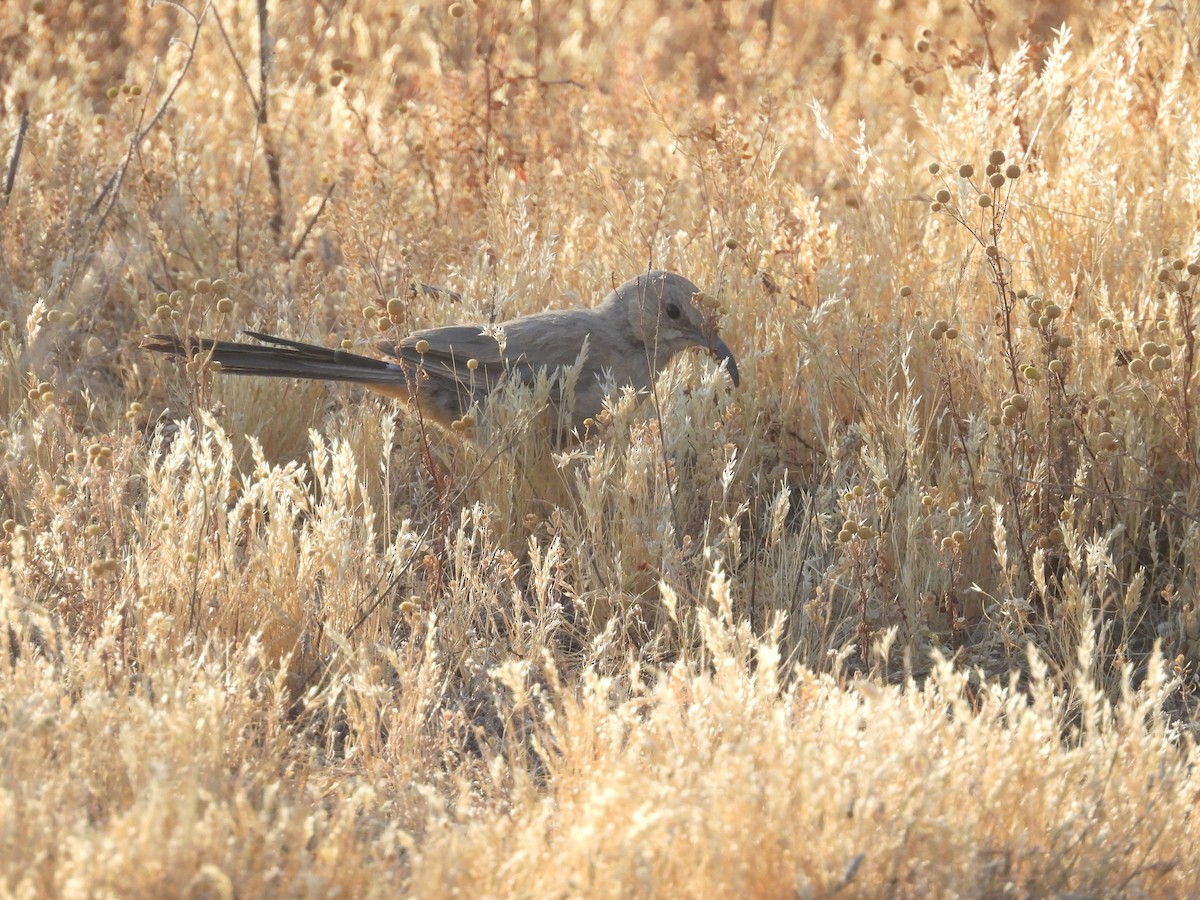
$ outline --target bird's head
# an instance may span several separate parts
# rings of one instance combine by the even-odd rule
[[[652,270],[628,281],[616,289],[606,302],[616,302],[626,309],[635,338],[644,344],[655,371],[659,371],[679,352],[693,346],[703,347],[726,363],[728,374],[736,387],[740,381],[736,360],[718,332],[719,306],[711,295],[703,293],[694,283],[679,275],[659,270]]]

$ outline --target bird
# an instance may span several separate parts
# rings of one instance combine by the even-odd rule
[[[214,361],[221,373],[357,383],[388,397],[415,404],[421,416],[448,428],[464,421],[474,408],[485,409],[488,398],[506,378],[529,384],[543,371],[556,380],[555,406],[563,403],[561,373],[573,366],[580,365],[568,411],[572,428],[583,428],[600,413],[607,388],[628,386],[645,393],[674,356],[691,347],[705,348],[724,365],[735,388],[741,383],[736,359],[718,332],[719,303],[688,279],[668,271],[650,270],[625,281],[593,308],[553,310],[522,316],[495,325],[461,324],[416,331],[396,343],[383,341],[375,346],[386,358],[370,357],[254,331],[242,332],[260,344],[165,334],[147,335],[140,344],[145,350],[188,359],[196,358]]]

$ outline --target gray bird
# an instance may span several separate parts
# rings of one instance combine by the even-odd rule
[[[146,337],[142,348],[185,358],[208,357],[226,373],[360,383],[383,395],[417,404],[423,416],[447,426],[466,415],[474,404],[485,405],[487,397],[505,377],[531,383],[541,369],[552,376],[584,359],[575,387],[571,421],[575,428],[600,412],[606,385],[629,386],[644,392],[673,357],[689,347],[704,347],[725,364],[735,387],[740,380],[733,352],[718,335],[716,302],[684,277],[656,269],[625,282],[594,308],[543,312],[513,319],[488,328],[480,325],[455,325],[418,331],[394,344],[383,342],[377,347],[391,359],[378,359],[250,331],[244,333],[270,346],[159,334]]]

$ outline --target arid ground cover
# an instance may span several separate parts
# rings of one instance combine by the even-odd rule
[[[0,14],[0,894],[18,896],[979,896],[1187,896],[1200,891],[1196,731],[1200,657],[1200,320],[1200,12],[1189,2],[922,3],[754,0],[265,1],[7,0]],[[654,266],[686,274],[722,303],[724,336],[741,361],[739,389],[703,353],[681,357],[644,398],[620,392],[576,441],[551,443],[536,412],[551,385],[507,389],[474,426],[443,431],[355,387],[224,376],[140,351],[148,332],[232,336],[246,328],[358,349],[415,329],[595,303],[614,285]]]

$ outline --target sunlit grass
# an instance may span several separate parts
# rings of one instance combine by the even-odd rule
[[[441,896],[1191,895],[1198,891],[1194,730],[1200,639],[1200,427],[1195,410],[1200,177],[1194,10],[1181,5],[1050,4],[1014,12],[978,3],[884,12],[881,5],[615,2],[266,4],[87,4],[21,0],[0,10],[0,150],[11,189],[0,200],[0,794],[0,893],[20,895]],[[245,327],[361,350],[381,335],[596,302],[616,284],[652,266],[679,271],[716,296],[743,375],[739,390],[703,355],[683,356],[646,398],[618,392],[578,441],[553,441],[539,407],[550,385],[507,392],[475,427],[444,431],[355,388],[228,377],[140,353],[141,335],[169,330],[229,338]]]

